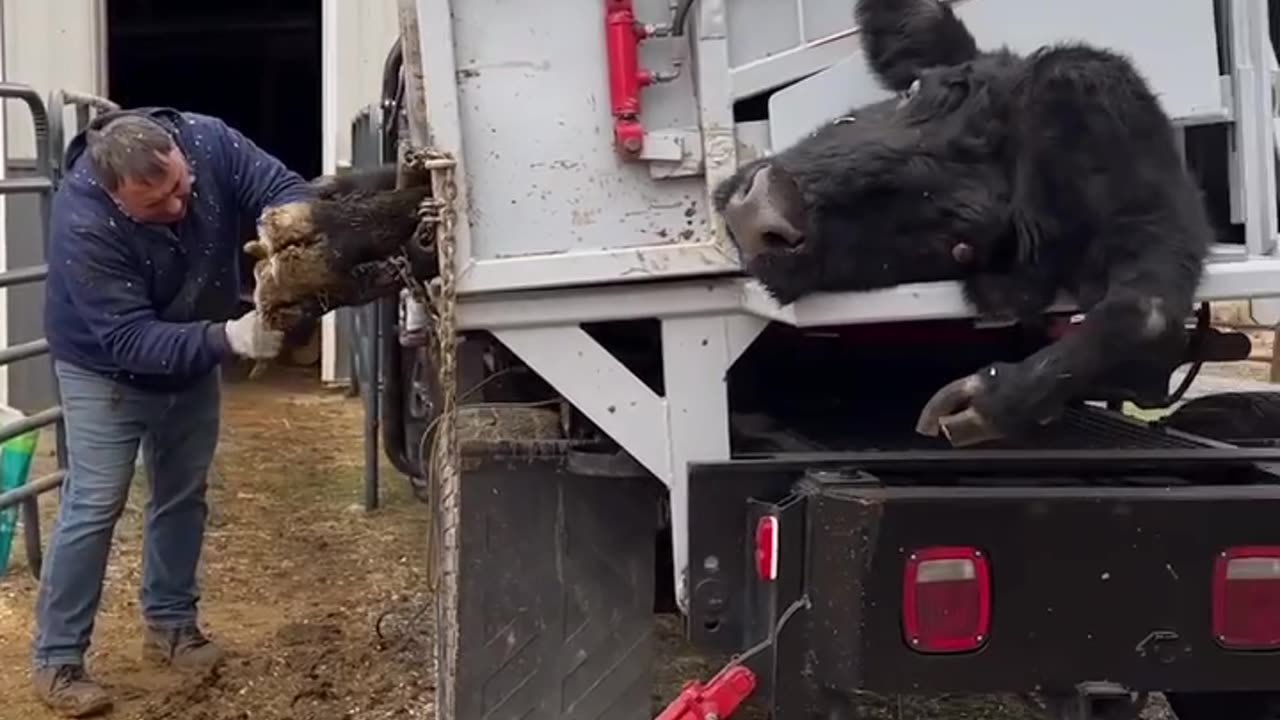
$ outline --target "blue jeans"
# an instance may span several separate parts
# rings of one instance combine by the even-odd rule
[[[94,625],[115,526],[125,506],[140,444],[145,448],[144,461],[150,490],[145,515],[140,603],[146,624],[163,629],[195,623],[199,596],[196,577],[206,521],[206,477],[217,445],[220,417],[220,375],[217,368],[187,391],[166,394],[141,391],[61,361],[55,363],[66,427],[68,474],[61,492],[59,511],[48,542],[37,600],[33,660],[37,666],[83,663]]]

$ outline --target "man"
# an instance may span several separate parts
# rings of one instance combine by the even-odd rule
[[[264,328],[254,311],[235,318],[238,309],[240,248],[263,208],[313,196],[308,183],[219,119],[163,108],[149,108],[101,115],[68,145],[65,178],[52,200],[46,298],[46,331],[59,385],[66,426],[69,471],[46,554],[37,601],[32,677],[36,693],[50,707],[71,718],[106,712],[113,702],[85,671],[84,662],[97,611],[114,527],[124,508],[140,445],[143,449],[148,485],[140,598],[144,657],[187,670],[206,668],[220,661],[221,651],[203,635],[197,623],[197,573],[206,517],[206,479],[219,433],[219,364],[228,357],[271,358],[280,350],[281,334]]]

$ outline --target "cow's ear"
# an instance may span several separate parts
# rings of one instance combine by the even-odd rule
[[[887,89],[897,92],[906,91],[925,68],[962,64],[975,58],[979,52],[975,39],[949,6],[938,0],[857,0],[855,14],[860,30],[863,53],[869,65]]]

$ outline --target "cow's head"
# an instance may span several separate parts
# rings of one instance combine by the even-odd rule
[[[1007,227],[1008,181],[1003,156],[1010,94],[1020,59],[1009,52],[979,52],[973,37],[949,7],[934,0],[858,0],[857,11],[865,58],[881,82],[900,96],[870,105],[825,125],[786,150],[744,165],[716,188],[714,202],[747,269],[784,305],[812,291],[865,289],[959,273],[984,258],[967,251]]]

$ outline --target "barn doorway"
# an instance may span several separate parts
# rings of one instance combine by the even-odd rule
[[[108,97],[123,106],[164,105],[219,116],[306,178],[321,172],[321,66],[321,0],[111,0],[107,3]]]
[[[166,106],[213,115],[224,120],[306,179],[322,173],[322,0],[106,0],[107,96],[123,107]],[[318,373],[318,340],[288,353],[294,360],[309,365],[314,354]],[[252,281],[250,262],[243,257],[241,274],[246,295]]]

